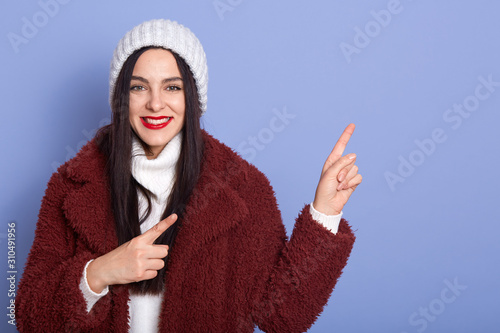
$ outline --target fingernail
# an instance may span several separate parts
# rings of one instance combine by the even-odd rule
[[[356,156],[356,154],[351,154],[347,157],[350,159],[354,159]]]
[[[343,186],[342,182],[341,184],[338,185],[337,190],[338,191],[342,190]]]
[[[341,182],[345,179],[345,174],[341,173],[338,178],[338,181]]]

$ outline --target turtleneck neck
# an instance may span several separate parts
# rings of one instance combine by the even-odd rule
[[[173,138],[169,142],[158,155],[155,159],[148,159],[142,145],[134,134],[132,144],[132,155],[131,172],[136,181],[156,195],[156,199],[157,203],[161,204],[165,203],[169,196],[176,176],[176,165],[180,155],[182,140],[182,130]]]

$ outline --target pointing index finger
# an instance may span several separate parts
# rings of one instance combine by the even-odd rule
[[[143,234],[142,236],[145,241],[149,244],[153,244],[157,238],[161,236],[166,230],[174,224],[177,219],[177,215],[175,214],[170,215],[170,216],[159,222],[150,229]]]
[[[323,173],[341,157],[344,151],[349,140],[353,133],[355,128],[355,124],[351,122],[345,129],[335,145],[327,159],[323,168]]]
[[[355,128],[355,124],[351,122],[345,129],[335,145],[330,155],[332,159],[336,160],[341,157],[345,149],[347,144],[353,133]]]

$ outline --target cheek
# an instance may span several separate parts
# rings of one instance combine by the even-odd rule
[[[184,117],[185,113],[185,101],[183,95],[182,98],[179,98],[172,101],[170,105],[171,109],[179,116],[180,116]]]
[[[129,122],[130,122],[132,126],[136,126],[141,123],[140,118],[139,118],[141,107],[140,109],[139,105],[132,103],[132,101],[130,101],[129,106]]]
[[[140,109],[140,101],[136,98],[130,98],[129,101],[129,111],[130,115],[137,114]]]

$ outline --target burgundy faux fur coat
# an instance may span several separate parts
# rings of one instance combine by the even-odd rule
[[[349,257],[355,238],[347,223],[343,218],[336,236],[311,218],[307,204],[296,220],[292,236],[288,241],[272,188],[264,175],[236,154],[232,150],[204,132],[205,150],[200,179],[187,206],[184,220],[171,251],[160,321],[159,332],[253,332],[255,324],[267,332],[304,332],[311,326],[323,309]],[[111,209],[107,178],[104,172],[105,158],[92,140],[73,159],[62,165],[50,180],[42,202],[33,245],[20,283],[16,303],[17,326],[21,332],[128,332],[128,290],[126,285],[110,286],[110,292],[96,303],[90,313],[86,313],[86,303],[78,285],[86,262],[112,250],[118,246]]]

